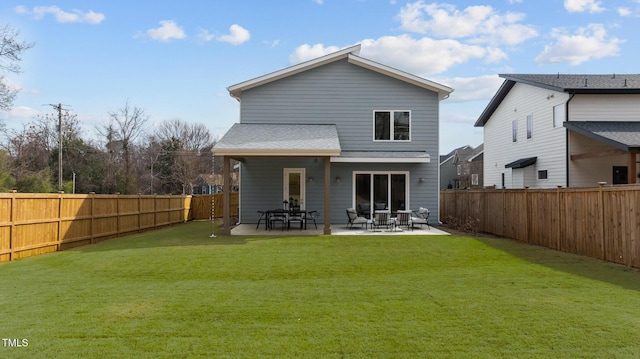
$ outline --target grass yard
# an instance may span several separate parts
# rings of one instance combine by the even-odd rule
[[[212,230],[209,222],[195,222],[184,225],[112,240],[67,251],[0,264],[0,358],[193,358],[261,358],[640,358],[640,271],[502,239],[432,236],[208,237]],[[17,347],[3,339],[27,339],[28,346]]]

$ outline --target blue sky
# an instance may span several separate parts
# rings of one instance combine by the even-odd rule
[[[640,0],[499,0],[442,2],[387,0],[291,0],[275,1],[219,0],[143,1],[105,0],[83,1],[76,0],[26,1],[3,0],[0,6],[0,24],[8,24],[20,30],[22,39],[36,44],[24,55],[21,74],[4,74],[6,81],[21,90],[10,112],[0,111],[0,117],[8,127],[19,128],[39,114],[54,113],[48,104],[63,103],[76,114],[87,133],[93,133],[96,126],[108,119],[107,113],[121,108],[126,101],[145,110],[152,124],[173,118],[205,124],[215,136],[222,136],[239,117],[239,104],[226,92],[228,86],[358,43],[362,44],[361,56],[454,88],[455,92],[441,104],[440,153],[446,153],[458,146],[482,144],[482,129],[472,126],[502,81],[497,73],[637,73],[640,54]]]

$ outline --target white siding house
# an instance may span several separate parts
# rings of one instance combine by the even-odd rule
[[[635,183],[637,176],[636,155],[640,147],[640,75],[525,75],[501,75],[505,81],[474,125],[484,128],[484,185],[508,188],[540,188],[562,186],[576,187],[593,186],[599,182],[616,183]]]

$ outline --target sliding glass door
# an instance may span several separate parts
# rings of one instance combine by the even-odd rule
[[[354,193],[353,197],[354,205],[359,214],[369,218],[374,211],[383,209],[390,210],[394,213],[398,210],[407,208],[408,196],[408,172],[354,172]]]

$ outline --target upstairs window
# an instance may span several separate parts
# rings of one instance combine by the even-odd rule
[[[566,119],[566,115],[565,111],[564,104],[560,104],[553,107],[553,126],[554,128],[558,128],[563,127],[563,123]]]
[[[410,133],[411,119],[411,115],[410,111],[374,111],[374,141],[410,141],[411,139]]]
[[[527,128],[527,139],[532,139],[532,135],[533,121],[532,115],[528,115],[526,118]]]
[[[517,142],[517,133],[518,127],[517,120],[513,120],[512,123],[512,142]]]

